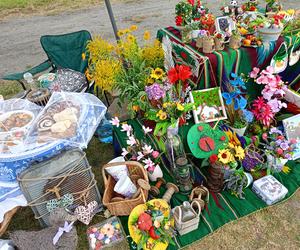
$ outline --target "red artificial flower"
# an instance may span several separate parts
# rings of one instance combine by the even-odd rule
[[[252,107],[253,107],[252,111],[255,118],[259,121],[264,125],[268,127],[270,126],[271,122],[274,117],[274,113],[272,111],[271,107],[265,101],[262,97],[259,97],[255,100],[254,101]]]
[[[175,21],[177,26],[182,26],[183,18],[180,16],[176,16]]]
[[[218,156],[215,154],[214,154],[210,156],[209,159],[210,163],[213,164],[218,160]]]
[[[145,231],[149,231],[152,226],[152,218],[149,214],[145,213],[144,213],[140,214],[140,215],[138,219],[137,226],[140,230]]]
[[[182,80],[180,81],[184,82],[191,77],[192,73],[190,67],[183,65],[176,65],[176,66],[169,70],[168,74],[168,78],[170,82],[170,83],[175,84],[178,80]]]
[[[188,4],[189,2],[193,7],[195,3],[194,0],[188,0]]]
[[[256,7],[255,6],[251,6],[249,10],[252,11],[256,11]]]

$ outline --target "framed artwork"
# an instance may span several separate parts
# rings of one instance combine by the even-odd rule
[[[232,31],[236,29],[235,23],[231,17],[227,16],[224,16],[216,18],[215,22],[216,30],[219,33],[221,33],[227,36],[227,34],[232,32]]]
[[[223,100],[221,93],[220,87],[215,87],[217,88],[213,88],[200,90],[191,91],[190,94],[190,101],[195,104],[196,109],[194,111],[193,109],[193,114],[195,123],[199,123],[202,122],[206,123],[221,120],[227,119],[227,116]]]
[[[293,157],[293,160],[300,158],[300,114],[299,114],[283,120],[283,124],[286,135],[286,136],[288,140],[295,139],[297,140],[297,142]]]

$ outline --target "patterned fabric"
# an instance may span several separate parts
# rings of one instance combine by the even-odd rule
[[[166,34],[171,40],[173,48],[173,55],[176,62],[180,63],[184,62],[193,68],[198,67],[198,74],[194,76],[194,81],[197,85],[198,89],[210,88],[211,87],[220,86],[229,79],[231,71],[238,74],[242,73],[247,74],[255,67],[265,68],[269,65],[272,58],[279,48],[282,42],[286,41],[290,50],[296,37],[282,37],[276,42],[264,45],[258,48],[248,48],[242,47],[237,50],[231,49],[227,47],[223,51],[219,51],[209,54],[203,54],[201,49],[197,49],[195,40],[188,44],[184,44],[181,39],[181,35],[180,31],[174,27],[168,27],[158,31],[157,36],[160,41]],[[284,81],[287,81],[293,89],[298,90],[300,87],[300,61],[292,67],[288,67],[281,75]],[[255,91],[252,86],[248,86],[251,92]]]

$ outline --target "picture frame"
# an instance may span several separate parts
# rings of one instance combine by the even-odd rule
[[[215,21],[216,31],[217,32],[225,35],[232,32],[232,31],[236,29],[236,27],[235,23],[231,17],[229,16],[220,16],[222,17],[217,17]]]
[[[190,92],[189,94],[190,98],[190,102],[195,104],[195,110],[193,110],[193,114],[195,123],[207,123],[227,119],[227,116],[223,99],[221,94],[221,90],[220,87],[214,87],[216,88],[212,88],[200,90],[195,90]]]
[[[293,156],[293,160],[299,159],[300,157],[300,114],[299,114],[283,120],[283,125],[286,136],[286,137],[288,140],[295,139],[297,140],[296,148],[295,148]]]

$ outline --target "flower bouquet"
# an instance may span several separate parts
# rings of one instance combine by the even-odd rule
[[[130,160],[141,162],[144,166],[148,173],[148,175],[151,181],[156,181],[158,177],[163,177],[163,173],[159,165],[161,158],[160,159],[161,154],[155,150],[149,145],[144,142],[139,140],[135,137],[133,129],[131,125],[124,123],[121,125],[119,119],[116,117],[111,120],[112,125],[117,127],[121,126],[121,132],[126,132],[127,140],[126,139],[127,144],[127,148],[122,148],[122,156],[125,157],[127,156]],[[143,127],[144,137],[153,130],[149,128],[144,126]]]
[[[243,4],[242,7],[243,11],[247,12],[250,11],[257,11],[258,1],[256,0],[249,0],[249,1]]]
[[[137,249],[154,250],[165,250],[168,246],[168,244],[175,244],[172,239],[174,235],[174,221],[172,217],[171,218],[170,208],[166,201],[159,199],[154,199],[144,204],[136,206],[132,211],[128,219],[128,227],[130,235],[135,243],[137,244]]]
[[[228,117],[228,124],[235,132],[242,137],[247,127],[247,124],[253,121],[253,116],[252,112],[246,109],[247,104],[246,93],[246,88],[244,80],[239,76],[233,73],[231,75],[233,79],[228,82],[225,87],[227,90],[227,92],[223,92],[222,95],[225,101],[226,108],[226,112]]]
[[[263,141],[265,141],[261,144],[263,145],[267,156],[267,161],[268,173],[274,173],[283,171],[284,172],[289,172],[288,167],[285,167],[285,163],[286,164],[288,160],[292,160],[293,153],[294,149],[295,144],[296,145],[297,141],[293,139],[289,140],[286,139],[283,134],[280,130],[274,127],[273,126],[268,133],[264,133],[262,136]]]
[[[259,68],[254,68],[252,72],[248,76],[255,81],[259,85],[264,86],[261,92],[262,96],[258,97],[253,101],[251,110],[253,114],[255,119],[258,123],[254,124],[254,126],[258,126],[260,124],[266,127],[270,127],[273,122],[275,121],[274,117],[283,107],[286,108],[287,104],[281,101],[285,95],[287,90],[287,86],[285,84],[281,79],[279,75],[274,74],[274,68],[270,66],[266,69],[261,71]]]
[[[188,90],[190,89],[188,81],[192,74],[191,70],[188,66],[182,65],[177,65],[170,69],[167,77],[164,77],[164,72],[159,73],[159,76],[154,70],[150,77],[150,82],[155,81],[155,82],[145,87],[145,90],[138,99],[136,104],[143,109],[145,119],[156,122],[154,131],[154,135],[164,135],[169,127],[176,128],[185,122],[185,113],[193,109],[194,104],[189,103],[185,103],[185,100],[188,95]]]

